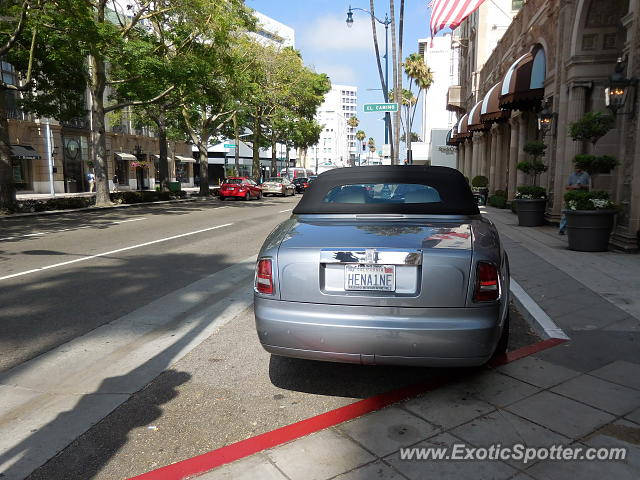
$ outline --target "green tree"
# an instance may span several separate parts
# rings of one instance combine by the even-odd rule
[[[76,46],[79,41],[77,23],[83,23],[89,12],[88,5],[82,0],[0,0],[0,58],[10,63],[17,73],[12,77],[0,78],[0,209],[13,210],[16,200],[7,117],[16,109],[59,120],[66,120],[82,115],[84,106],[82,99],[86,82],[86,68]],[[88,29],[82,37],[92,32]]]

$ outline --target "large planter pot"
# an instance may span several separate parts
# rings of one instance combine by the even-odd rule
[[[567,220],[567,229],[569,249],[578,251],[591,252],[599,252],[608,250],[609,239],[613,226],[613,222],[616,210],[605,209],[601,210],[564,210]]]
[[[518,222],[520,226],[525,226],[530,227],[544,225],[544,217],[546,206],[546,199],[517,199],[517,208]]]

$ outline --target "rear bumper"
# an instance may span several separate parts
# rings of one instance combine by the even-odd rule
[[[243,198],[249,194],[248,192],[234,191],[221,191],[219,196],[228,197],[239,197]]]
[[[272,187],[263,187],[263,194],[282,194],[286,192],[286,189],[282,188]]]
[[[267,351],[279,355],[318,360],[353,363],[426,366],[470,366],[481,365],[490,359],[500,336],[502,326],[499,304],[470,308],[411,308],[329,305],[278,301],[255,296],[255,315],[257,332],[261,343]]]

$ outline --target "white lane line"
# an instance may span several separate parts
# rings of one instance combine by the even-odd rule
[[[97,228],[107,226],[139,221],[147,219],[144,217],[135,218],[126,220],[112,222],[104,224],[86,225],[54,230],[48,231],[25,234],[10,237],[0,238],[0,241],[9,240],[21,237],[27,237],[40,236],[55,233],[78,230],[79,229]]]
[[[118,249],[72,260],[30,270],[13,274],[6,276],[0,277],[0,281],[26,275],[33,273],[64,266],[89,260],[114,254],[138,248],[155,244],[206,232],[233,225],[232,223],[225,224],[177,235],[156,240]]]
[[[290,208],[288,209],[282,210],[278,213],[284,213],[292,210],[292,208]]]

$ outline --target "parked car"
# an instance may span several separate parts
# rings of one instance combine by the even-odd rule
[[[309,179],[306,177],[293,178],[295,179],[291,182],[295,185],[296,193],[304,193],[304,191],[308,188],[309,184]]]
[[[296,190],[294,185],[288,178],[284,177],[271,177],[265,181],[262,185],[262,191],[265,196],[272,194],[276,194],[284,196],[291,195],[295,195]]]
[[[320,175],[293,211],[292,216],[277,227],[264,242],[257,261],[254,290],[256,328],[260,342],[268,352],[280,356],[348,363],[444,366],[471,366],[485,364],[493,355],[506,351],[509,331],[509,271],[508,260],[495,226],[480,214],[469,185],[459,171],[445,167],[403,166],[372,166],[365,169],[356,167],[331,170]]]
[[[244,200],[259,199],[262,197],[262,188],[251,179],[244,177],[229,177],[220,185],[219,196],[220,200],[224,201],[227,198],[240,198]]]

